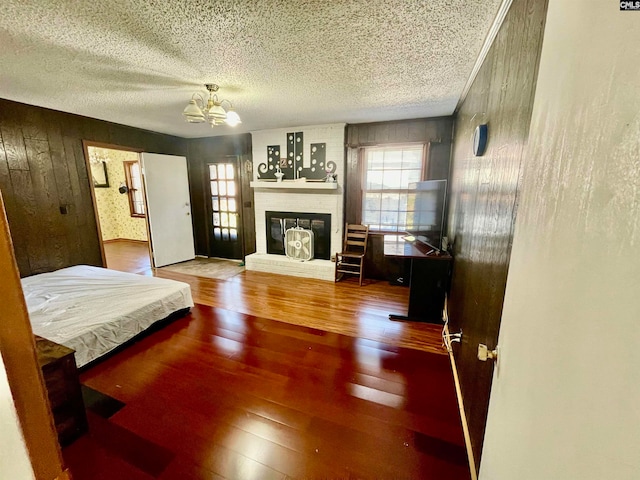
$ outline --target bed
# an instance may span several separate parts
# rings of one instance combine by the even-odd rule
[[[194,306],[189,285],[182,282],[121,272],[92,266],[79,265],[22,279],[22,285],[34,334],[74,349],[77,366],[81,367],[114,349],[160,320],[164,319],[175,312],[188,309]]]

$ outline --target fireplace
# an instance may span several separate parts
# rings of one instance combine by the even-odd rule
[[[334,282],[335,263],[330,260],[332,254],[341,250],[343,239],[345,151],[344,153],[345,123],[285,128],[251,132],[253,166],[254,178],[251,186],[254,190],[255,230],[256,252],[245,256],[246,270],[318,279]],[[281,153],[287,153],[290,132],[304,132],[300,143],[304,143],[301,159],[303,169],[318,167],[319,161],[310,144],[326,144],[325,162],[331,161],[336,162],[337,188],[327,189],[323,183],[296,181],[285,177],[282,183],[262,181],[256,177],[261,164],[272,164],[279,149],[281,161],[288,161]],[[283,240],[286,229],[296,226],[296,222],[302,228],[314,231],[314,261],[294,261],[286,256]],[[275,154],[269,161],[269,152]],[[273,146],[279,147],[274,151]]]
[[[311,229],[314,233],[314,259],[319,259],[330,260],[331,254],[331,214],[304,213],[265,211],[266,223],[267,254],[274,254],[285,255],[284,239],[286,230],[298,226],[305,229]]]

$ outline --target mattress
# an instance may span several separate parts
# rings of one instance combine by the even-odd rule
[[[189,285],[182,282],[121,272],[92,266],[79,265],[22,279],[22,285],[33,331],[37,335],[75,350],[76,363],[80,367],[112,350],[160,320],[179,310],[194,306]]]

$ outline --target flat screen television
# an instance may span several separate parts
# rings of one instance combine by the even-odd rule
[[[431,180],[419,182],[410,183],[407,204],[406,230],[409,235],[439,252],[441,247],[444,228],[447,180]]]

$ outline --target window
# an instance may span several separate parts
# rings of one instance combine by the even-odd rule
[[[138,161],[124,161],[125,177],[128,194],[131,217],[145,217],[145,207],[144,198],[142,193],[140,165]]]
[[[423,177],[424,165],[424,145],[397,145],[385,147],[367,147],[362,150],[364,170],[363,180],[362,215],[362,223],[368,225],[371,231],[404,232],[406,225],[407,196],[409,183],[421,181]]]

